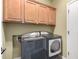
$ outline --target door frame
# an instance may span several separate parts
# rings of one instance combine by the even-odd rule
[[[68,59],[69,54],[68,45],[68,12],[69,14],[68,6],[75,2],[78,2],[79,4],[79,1],[78,0],[76,1],[77,0],[68,2],[66,6],[67,8],[66,7],[67,13],[67,23],[66,21],[67,27],[67,35],[66,33],[67,37],[67,58],[65,59]],[[78,10],[79,10],[79,9],[78,8]],[[78,44],[79,44],[79,43],[78,42]]]

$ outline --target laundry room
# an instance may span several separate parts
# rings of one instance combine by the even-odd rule
[[[68,37],[67,32],[69,35],[69,32],[67,26],[67,21],[68,15],[67,17],[68,12],[67,7],[68,3],[72,2],[70,3],[77,1],[75,0],[76,1],[68,0],[3,0],[3,13],[2,17],[3,15],[2,26],[2,45],[1,49],[2,49],[1,51],[2,59],[67,59],[69,54],[70,54],[68,49],[66,48],[68,48],[67,43],[68,43],[67,41]]]

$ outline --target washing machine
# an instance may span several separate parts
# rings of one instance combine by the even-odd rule
[[[54,37],[48,39],[47,41],[48,47],[47,46],[48,50],[48,58],[51,59],[62,59],[61,55],[62,57],[62,40],[61,36],[57,35],[52,36]]]
[[[48,58],[46,59],[62,59],[62,37],[60,35],[54,34],[47,32],[41,32],[41,35],[46,38],[46,44],[47,48],[46,46],[47,50],[47,54]]]
[[[61,48],[62,44],[62,37],[59,35],[54,34],[49,32],[40,31],[38,32],[34,32],[22,35],[21,38],[21,56],[22,54],[21,58],[24,59],[62,59],[62,46]]]

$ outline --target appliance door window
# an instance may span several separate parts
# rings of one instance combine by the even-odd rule
[[[53,39],[49,40],[49,57],[51,57],[57,55],[61,53],[61,39],[59,38],[55,39]]]
[[[58,40],[54,40],[56,41],[52,42],[51,47],[50,45],[51,52],[55,52],[59,50],[60,48],[60,42]]]

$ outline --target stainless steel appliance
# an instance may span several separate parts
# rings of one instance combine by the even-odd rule
[[[41,32],[41,35],[46,38],[46,44],[47,54],[47,58],[50,59],[62,59],[61,55],[62,57],[62,37],[60,35],[54,34],[47,32]]]
[[[37,31],[39,32],[33,32],[25,34],[23,34],[18,38],[22,40],[18,40],[21,42],[21,59],[62,59],[60,56],[62,55],[61,42],[61,36],[57,35],[53,35],[52,33],[41,31]]]

